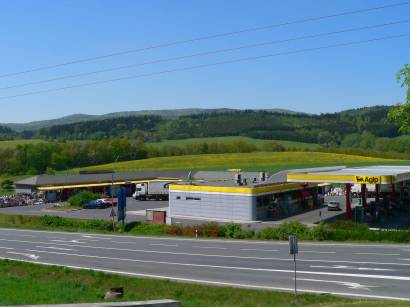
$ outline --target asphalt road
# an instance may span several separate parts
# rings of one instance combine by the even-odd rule
[[[91,269],[134,276],[159,278],[190,282],[264,289],[292,291],[294,283],[293,258],[289,255],[287,242],[234,241],[218,240],[159,238],[121,236],[5,229],[0,229],[0,258],[4,258],[71,267]],[[321,293],[330,293],[355,297],[399,299],[410,300],[410,245],[300,243],[297,263],[298,269],[298,291]]]

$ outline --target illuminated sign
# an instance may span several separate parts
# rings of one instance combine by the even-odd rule
[[[231,172],[241,172],[241,169],[229,169],[226,171]]]
[[[355,176],[354,181],[357,184],[381,184],[381,176]]]

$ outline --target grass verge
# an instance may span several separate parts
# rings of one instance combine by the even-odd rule
[[[385,230],[375,231],[369,230],[368,225],[341,221],[329,224],[320,224],[311,228],[299,222],[292,222],[284,223],[276,227],[268,227],[258,231],[247,228],[243,228],[238,224],[231,223],[223,225],[213,223],[203,224],[196,226],[158,225],[141,222],[132,222],[125,225],[116,224],[116,233],[140,236],[172,236],[195,237],[197,229],[200,237],[207,238],[247,239],[270,240],[288,240],[289,235],[296,234],[300,240],[315,241],[358,242],[408,243],[410,243],[410,229],[398,230]],[[112,221],[75,219],[44,215],[45,216],[0,215],[0,228],[15,228],[41,230],[79,232],[112,233]]]
[[[405,306],[404,302],[357,300],[329,295],[299,294],[297,303],[291,293],[199,285],[182,283],[165,280],[158,280],[129,277],[86,270],[75,270],[61,267],[41,265],[9,260],[0,260],[0,305],[35,304],[86,303],[103,301],[103,294],[112,287],[124,287],[125,296],[121,300],[127,301],[159,299],[173,299],[180,300],[183,306],[194,306],[198,307],[207,306],[319,306],[327,307],[346,306],[363,306],[368,307],[391,306]]]

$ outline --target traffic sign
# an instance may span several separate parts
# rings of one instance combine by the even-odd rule
[[[290,235],[289,238],[289,242],[290,254],[293,255],[298,254],[298,245],[297,236],[295,235]]]

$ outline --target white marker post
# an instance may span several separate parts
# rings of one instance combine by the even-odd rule
[[[297,276],[296,271],[297,273],[296,259],[296,255],[298,252],[298,245],[297,236],[295,235],[290,235],[289,238],[289,242],[290,254],[293,255],[294,259],[294,282],[295,296],[297,296]]]

